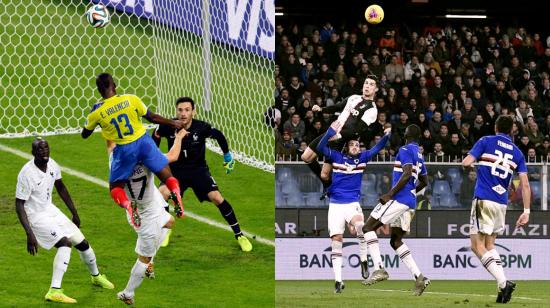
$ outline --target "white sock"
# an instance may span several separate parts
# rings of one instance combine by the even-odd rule
[[[99,274],[98,268],[97,266],[95,253],[91,247],[90,246],[87,250],[83,251],[79,251],[80,256],[81,260],[85,263],[89,270],[91,274],[91,275],[96,276]]]
[[[493,257],[493,253],[491,251],[487,251],[481,258],[481,262],[485,268],[486,268],[497,281],[497,284],[499,288],[504,288],[506,284],[506,279],[502,266],[497,265],[496,259]]]
[[[374,231],[370,231],[365,234],[365,240],[366,240],[369,253],[373,261],[374,267],[375,270],[382,269],[384,268],[379,248],[378,239],[376,234]]]
[[[335,281],[342,281],[342,255],[343,247],[342,249],[343,243],[341,242],[332,240],[332,250],[331,257],[333,269],[335,277]]]
[[[51,288],[61,288],[62,279],[68,267],[70,261],[71,251],[70,247],[63,246],[57,249],[57,252],[54,258],[53,267],[53,271],[51,283]]]
[[[493,249],[489,251],[492,255],[495,260],[496,265],[499,267],[503,274],[504,276],[504,271],[502,266],[502,262],[500,256],[498,252],[494,247]],[[505,287],[505,284],[506,278],[504,278],[504,283],[501,285],[497,282],[501,288]]]
[[[413,257],[411,252],[406,244],[402,244],[400,247],[395,250],[398,255],[403,263],[404,263],[415,278],[416,279],[421,273]]]
[[[124,293],[130,296],[133,296],[134,294],[135,289],[139,287],[143,280],[145,276],[145,272],[149,264],[143,263],[138,259],[132,269],[131,272],[130,278],[125,289],[124,288]]]
[[[359,222],[354,224],[354,227],[356,231],[357,235],[356,235],[359,242],[359,254],[361,262],[369,260],[367,258],[368,251],[367,244],[367,243],[365,239],[364,234],[362,229],[364,225],[364,224],[363,220]]]

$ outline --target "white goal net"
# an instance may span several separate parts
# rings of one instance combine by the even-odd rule
[[[244,163],[273,172],[273,141],[271,129],[264,124],[263,112],[272,104],[272,89],[274,37],[274,0],[126,0],[94,1],[108,6],[112,19],[111,24],[102,29],[96,29],[87,24],[84,15],[91,2],[79,0],[38,0],[18,1],[0,0],[3,8],[0,12],[0,39],[3,46],[0,50],[2,60],[0,102],[0,137],[59,134],[79,132],[93,103],[100,99],[95,87],[95,76],[105,71],[113,75],[120,93],[138,94],[149,108],[167,117],[175,117],[175,100],[182,95],[192,97],[197,104],[197,118],[207,121],[224,133],[237,159]],[[212,150],[220,152],[215,142],[208,145]]]

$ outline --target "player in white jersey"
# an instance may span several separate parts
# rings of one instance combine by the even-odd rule
[[[508,200],[508,188],[512,180],[514,171],[518,172],[523,200],[524,211],[519,217],[516,223],[517,229],[529,221],[530,207],[530,198],[531,194],[524,157],[522,153],[513,142],[510,136],[513,128],[513,119],[508,116],[500,116],[497,120],[495,125],[496,135],[483,137],[476,142],[462,163],[465,168],[470,168],[476,160],[478,160],[477,177],[470,219],[470,237],[472,250],[481,261],[486,270],[490,272],[497,281],[498,292],[497,297],[497,303],[508,303],[515,288],[515,283],[506,279],[499,254],[495,247],[496,236],[504,231],[505,223],[505,217]]]
[[[371,213],[363,228],[368,250],[374,263],[375,271],[363,284],[370,285],[388,279],[389,275],[384,268],[381,258],[376,230],[384,224],[389,224],[391,228],[391,235],[390,244],[402,261],[407,267],[413,276],[415,281],[414,295],[420,296],[431,281],[421,273],[408,247],[401,239],[410,231],[410,224],[416,208],[416,194],[428,184],[427,172],[422,155],[419,151],[418,141],[421,135],[421,128],[414,124],[406,127],[405,134],[406,144],[400,148],[396,157],[393,172],[393,182],[391,190],[380,197],[380,202]]]
[[[68,267],[71,253],[71,246],[75,247],[92,275],[91,280],[93,284],[112,290],[115,286],[103,275],[98,272],[95,253],[80,230],[80,219],[67,189],[62,180],[60,166],[51,158],[48,142],[38,137],[32,144],[32,152],[34,159],[25,164],[19,173],[16,189],[16,211],[20,221],[27,235],[27,250],[32,255],[38,254],[38,246],[48,250],[54,247],[58,249],[53,264],[53,271],[50,289],[45,296],[46,301],[69,303],[76,303],[76,300],[65,295],[61,287],[63,276]],[[57,208],[52,202],[52,195],[54,185],[59,195],[72,213],[72,221]]]
[[[126,213],[128,222],[134,229],[138,236],[136,243],[135,252],[139,255],[131,271],[130,278],[124,290],[120,291],[117,295],[118,299],[129,305],[134,304],[135,291],[141,284],[145,276],[154,278],[153,265],[153,259],[163,240],[175,221],[173,217],[165,210],[166,203],[162,195],[154,183],[155,175],[143,164],[138,162],[134,169],[125,186],[126,193],[130,198],[133,209],[134,220],[134,225],[128,211]],[[177,160],[181,151],[181,142],[183,138],[188,132],[182,128],[176,135],[173,146],[166,155],[169,163],[173,162]],[[108,142],[108,150],[110,158],[115,146],[114,142]]]

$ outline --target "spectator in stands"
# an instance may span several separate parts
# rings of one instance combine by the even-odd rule
[[[295,105],[295,101],[289,96],[289,91],[285,88],[281,90],[279,97],[276,98],[276,102],[275,105],[277,109],[278,109],[282,112],[286,112],[288,107],[290,106],[294,106]]]
[[[462,118],[463,122],[469,123],[473,123],[478,113],[476,109],[473,106],[472,100],[468,98],[464,104],[464,106],[461,110],[462,114]]]
[[[526,133],[529,139],[529,140],[535,147],[539,147],[542,143],[544,139],[544,138],[543,134],[539,131],[538,126],[538,125],[535,121],[531,121],[527,126],[527,131]]]
[[[357,78],[354,76],[349,76],[348,79],[348,83],[347,83],[343,86],[341,91],[342,95],[343,98],[350,96],[354,94],[360,94],[361,92],[357,85]]]
[[[429,125],[432,136],[438,135],[440,130],[440,128],[443,122],[442,121],[442,117],[441,112],[436,110],[433,114],[433,115],[429,123]]]
[[[444,148],[444,150],[445,154],[449,156],[451,161],[453,162],[457,162],[462,161],[462,153],[463,155],[462,146],[463,146],[460,140],[459,135],[458,133],[452,133],[451,136],[450,141]]]
[[[450,136],[447,123],[443,123],[440,125],[440,129],[439,134],[436,135],[434,139],[436,140],[434,141],[441,143],[444,149],[448,144],[450,141]]]
[[[285,132],[290,132],[294,143],[299,144],[302,140],[305,134],[305,124],[301,119],[300,115],[298,113],[294,113],[291,118],[284,123],[283,128]]]
[[[447,91],[446,87],[443,83],[442,77],[438,75],[436,75],[434,79],[434,83],[433,86],[429,87],[428,90],[429,96],[431,100],[436,102],[440,102],[445,98],[445,94]]]
[[[391,51],[395,50],[396,48],[396,43],[394,35],[392,31],[388,30],[386,32],[385,30],[384,36],[380,39],[379,46],[381,48],[387,48]]]
[[[370,128],[373,134],[376,135],[380,136],[383,135],[384,127],[387,122],[387,118],[386,113],[382,112],[381,113],[379,109],[378,111],[377,117],[377,121],[372,124]]]
[[[544,136],[545,135],[546,137],[550,137],[550,113],[548,113],[545,119],[545,120],[542,125],[541,130]]]
[[[329,97],[327,98],[325,106],[327,107],[330,106],[334,105],[340,102],[341,102],[342,98],[340,97],[338,88],[336,87],[335,87],[331,89]]]
[[[300,81],[298,75],[294,75],[292,76],[291,77],[291,82],[288,86],[287,88],[289,92],[289,96],[295,101],[297,101],[303,94],[305,90],[305,88],[301,82]]]
[[[297,148],[293,141],[292,142],[291,132],[287,131],[283,131],[282,138],[276,145],[276,152],[278,160],[285,161],[296,160]]]
[[[407,62],[404,68],[404,77],[405,81],[410,81],[412,78],[416,69],[420,70],[421,76],[425,75],[425,70],[424,66],[420,63],[417,56],[413,55],[411,58],[411,60]]]
[[[528,179],[530,180],[539,181],[541,177],[541,171],[539,166],[529,166],[528,164],[527,168],[528,174]],[[534,163],[541,162],[541,159],[538,159],[536,154],[536,150],[533,148],[529,148],[527,152],[527,156],[525,157],[526,163]]]
[[[495,112],[493,104],[491,101],[488,101],[484,109],[481,113],[481,117],[482,116],[484,121],[488,126],[493,127],[495,126],[496,120],[498,116],[497,112]]]
[[[432,54],[428,52],[424,56],[424,60],[423,64],[424,68],[425,71],[429,71],[432,68],[436,70],[439,75],[442,73],[442,70],[438,62],[434,61]]]
[[[529,137],[526,135],[522,135],[520,138],[519,142],[516,141],[516,144],[525,157],[526,157],[528,153],[527,153],[529,148],[534,148],[534,145],[529,141]]]
[[[377,54],[373,54],[375,55],[372,55],[369,66],[372,73],[377,76],[380,76],[385,73],[385,65],[381,63],[379,56]]]
[[[429,122],[427,119],[425,114],[423,113],[419,113],[417,118],[416,123],[421,129],[421,131],[428,130],[429,130]]]
[[[453,110],[451,106],[449,105],[447,105],[446,110],[445,108],[442,117],[443,122],[447,123],[451,121],[453,117]]]
[[[542,159],[544,159],[549,153],[550,155],[550,138],[546,137],[543,141],[541,145],[536,148],[537,156]]]
[[[459,134],[459,137],[461,141],[462,145],[462,154],[467,154],[467,153],[472,147],[476,140],[470,130],[471,125],[468,123],[462,123]]]
[[[443,162],[449,160],[443,151],[443,149],[442,144],[439,142],[435,142],[434,145],[434,150],[432,153],[428,154],[428,161],[433,162]]]
[[[519,121],[521,121],[524,125],[526,122],[528,117],[533,117],[533,113],[532,109],[528,106],[525,100],[521,99],[519,99],[518,107],[515,110],[516,115]]]
[[[404,76],[404,69],[402,64],[398,63],[398,58],[395,54],[391,56],[391,62],[385,66],[385,73],[389,81],[392,82],[394,81],[397,75],[402,76]]]
[[[419,145],[421,145],[424,149],[425,153],[432,153],[434,150],[434,141],[432,137],[431,133],[429,129],[424,129],[423,132]]]
[[[448,122],[449,130],[452,133],[458,133],[463,123],[461,119],[462,118],[462,114],[460,110],[454,110],[452,113],[452,117],[451,121]]]

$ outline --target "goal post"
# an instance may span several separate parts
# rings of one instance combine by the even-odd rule
[[[0,137],[58,134],[79,132],[92,104],[100,99],[95,88],[95,76],[104,71],[112,73],[120,93],[137,94],[149,108],[167,117],[175,116],[175,100],[182,95],[192,97],[197,104],[197,118],[209,122],[225,134],[237,160],[274,173],[273,137],[271,128],[265,125],[263,113],[273,104],[272,80],[274,65],[274,0],[124,0],[94,1],[108,6],[112,19],[111,24],[100,30],[87,25],[84,15],[91,2],[79,0],[41,0],[15,1],[1,0],[5,9],[1,11],[0,38],[4,47],[0,54],[3,65],[0,77],[3,90],[0,94]],[[208,145],[212,150],[220,152],[214,141]]]

